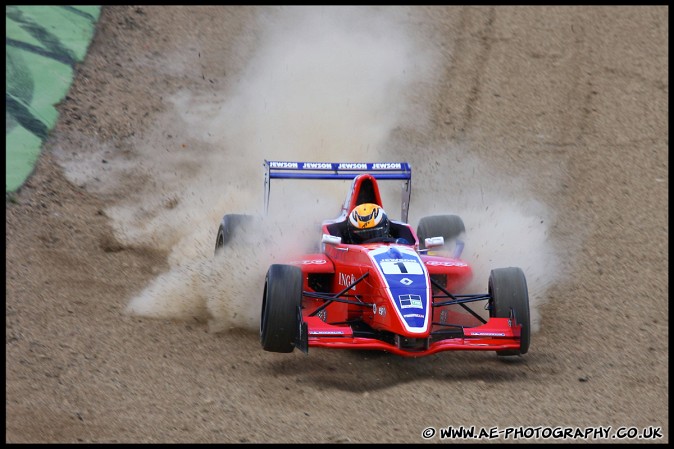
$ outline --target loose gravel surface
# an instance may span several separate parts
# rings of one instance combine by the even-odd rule
[[[441,442],[439,434],[425,441],[421,433],[426,427],[469,426],[504,429],[511,426],[660,428],[663,443],[668,437],[668,7],[363,7],[347,22],[338,10],[260,6],[105,6],[87,58],[80,66],[33,176],[6,204],[6,443],[130,442],[308,442]],[[466,230],[501,223],[534,199],[540,207],[535,225],[497,236],[516,248],[529,248],[531,265],[524,265],[540,320],[528,354],[509,363],[488,352],[448,352],[418,359],[375,353],[313,349],[307,355],[262,352],[257,334],[248,328],[218,329],[209,320],[154,318],[127,312],[127,305],[163,274],[189,265],[184,241],[155,221],[169,211],[184,221],[183,228],[203,229],[210,246],[228,195],[251,184],[257,206],[262,176],[244,177],[245,157],[258,158],[217,133],[289,121],[294,109],[263,117],[265,97],[271,106],[278,91],[259,89],[257,98],[243,87],[264,85],[265,67],[300,67],[308,80],[324,65],[369,49],[368,42],[377,42],[366,61],[381,58],[383,71],[395,74],[400,54],[431,58],[433,70],[391,83],[405,86],[395,94],[420,110],[424,120],[393,120],[389,108],[368,110],[357,102],[386,82],[338,84],[352,74],[330,81],[352,96],[353,113],[384,124],[386,149],[374,154],[360,147],[361,160],[409,160],[415,169],[412,203],[449,197],[476,210],[478,221],[465,214]],[[212,120],[233,99],[252,107],[240,113],[251,120]],[[331,51],[306,63],[301,43],[317,45],[325,39]],[[223,201],[188,192],[208,177]],[[258,135],[266,144],[279,143],[300,128],[284,127],[286,133]],[[290,97],[309,101],[317,96],[308,83]],[[364,27],[342,38],[332,29],[349,25]],[[483,259],[497,246],[473,241]],[[315,33],[295,42],[292,34],[306,28]],[[288,27],[311,10],[317,18]],[[315,160],[341,160],[341,155],[326,152]],[[187,213],[206,209],[213,222]],[[209,178],[219,163],[228,176]],[[277,159],[312,157],[287,151]],[[272,47],[267,30],[282,30]],[[404,30],[414,47],[394,36]],[[324,104],[322,111],[341,107],[337,101]],[[349,113],[332,121],[337,130]],[[358,135],[357,126],[337,131]],[[360,36],[359,45],[340,47]]]

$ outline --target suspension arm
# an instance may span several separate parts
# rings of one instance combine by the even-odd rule
[[[345,302],[357,304],[366,304],[361,301],[358,303],[352,301],[342,300],[338,300],[339,297],[344,295],[348,291],[368,276],[370,272],[366,272],[352,283],[336,294],[332,296],[315,296],[311,295],[311,297],[317,297],[318,299],[322,299],[326,301],[325,303],[308,315],[310,316],[314,316],[318,313],[324,309],[334,301],[339,302]],[[367,305],[371,307],[370,303]]]
[[[430,278],[431,283],[453,300],[445,303],[452,304],[457,304],[464,309],[474,317],[484,324],[488,322],[470,308],[463,303],[467,302],[471,302],[475,299],[465,299],[461,300],[454,296],[435,280],[436,279]],[[435,304],[434,302],[433,306],[435,307],[443,304],[444,303]]]

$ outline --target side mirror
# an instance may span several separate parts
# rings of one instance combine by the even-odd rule
[[[430,237],[425,239],[424,242],[426,248],[432,248],[442,246],[444,245],[444,237],[440,236],[436,237]]]
[[[321,242],[324,244],[331,244],[335,245],[340,244],[342,240],[341,237],[328,234],[323,234],[322,237]]]

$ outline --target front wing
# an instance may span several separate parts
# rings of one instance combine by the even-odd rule
[[[318,317],[305,317],[303,322],[306,330],[300,339],[305,340],[297,343],[299,348],[317,347],[347,349],[380,350],[408,357],[419,357],[450,350],[474,350],[495,351],[519,349],[521,325],[516,324],[511,318],[492,318],[486,323],[480,326],[467,328],[458,326],[450,329],[441,329],[432,331],[428,337],[408,339],[384,332],[379,332],[368,329],[360,329],[347,325],[332,325],[324,322]]]

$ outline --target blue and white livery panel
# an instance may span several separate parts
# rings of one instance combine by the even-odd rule
[[[389,246],[375,249],[367,253],[382,276],[394,304],[396,313],[409,333],[424,333],[428,331],[429,325],[429,320],[432,315],[431,298],[431,288],[427,271],[424,264],[416,252],[411,248],[399,246]]]

